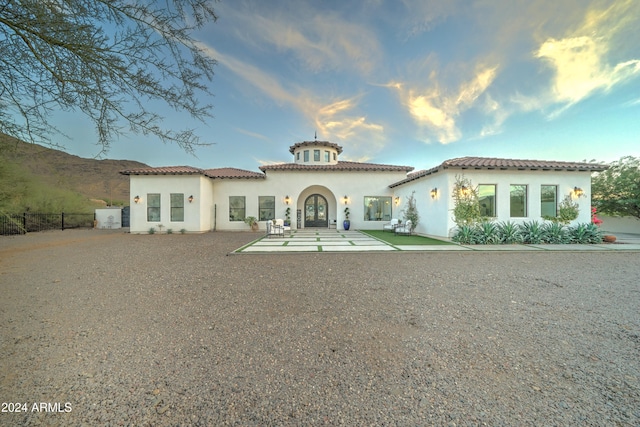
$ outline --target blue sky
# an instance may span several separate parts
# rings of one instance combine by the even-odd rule
[[[204,124],[159,106],[159,111],[167,117],[164,126],[195,128],[204,141],[214,144],[197,150],[195,158],[178,148],[136,134],[114,141],[107,158],[137,160],[152,166],[185,165],[207,168],[230,166],[256,171],[259,165],[293,161],[287,147],[299,141],[318,139],[332,141],[345,147],[340,159],[413,166],[417,169],[432,167],[451,157],[473,156],[576,161],[584,160],[613,161],[625,155],[640,156],[640,42],[640,1],[536,0],[434,0],[234,1],[216,3],[219,20],[197,34],[203,48],[218,61],[211,87],[214,97],[203,102],[214,104],[214,118]],[[62,142],[68,152],[90,158],[99,152],[90,122],[83,123],[77,113],[59,117],[60,127],[74,139]]]

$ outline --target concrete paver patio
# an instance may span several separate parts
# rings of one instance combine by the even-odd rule
[[[263,237],[233,252],[238,253],[317,252],[344,252],[419,251],[606,251],[627,250],[640,251],[640,244],[633,241],[627,244],[606,244],[584,245],[577,244],[557,245],[548,244],[534,245],[460,245],[456,244],[448,245],[392,245],[356,230],[301,229],[286,233],[284,237]]]

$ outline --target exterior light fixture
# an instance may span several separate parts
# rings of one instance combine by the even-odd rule
[[[137,194],[134,198],[134,201],[137,205],[140,201],[140,198]]]
[[[576,198],[582,197],[584,193],[583,189],[582,189],[578,187],[574,187],[573,192]]]
[[[400,198],[401,197],[397,196],[394,198],[394,202],[397,207],[400,203]]]
[[[291,203],[291,199],[288,195],[286,196],[285,196],[284,200],[285,204],[289,205]]]
[[[437,187],[434,187],[430,192],[431,198],[434,199],[437,197],[438,191]]]
[[[343,198],[343,199],[345,206],[348,202],[348,197],[346,194]]]
[[[460,189],[460,191],[461,195],[466,196],[469,194],[469,189],[468,187],[463,185]]]
[[[192,203],[194,199],[193,195],[190,195],[188,199],[189,203]]]

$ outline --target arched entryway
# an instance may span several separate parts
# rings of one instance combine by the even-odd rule
[[[328,227],[328,204],[326,198],[319,194],[312,194],[305,199],[304,210],[304,219],[305,217],[304,226],[307,227]]]

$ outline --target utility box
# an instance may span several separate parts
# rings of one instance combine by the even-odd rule
[[[94,227],[98,229],[118,229],[122,228],[122,208],[102,208],[95,210],[95,223]]]

